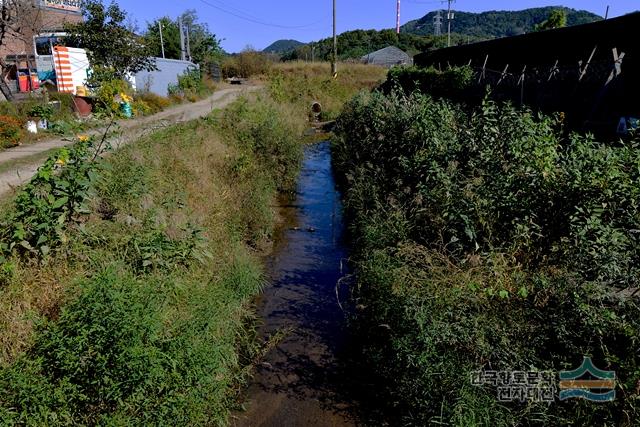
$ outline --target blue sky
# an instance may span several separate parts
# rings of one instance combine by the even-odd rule
[[[260,50],[279,39],[295,39],[306,42],[326,37],[331,34],[331,0],[155,0],[151,1],[129,0],[117,0],[120,5],[129,12],[140,27],[146,27],[146,22],[163,15],[175,16],[187,9],[196,9],[202,21],[209,23],[211,30],[220,38],[224,38],[223,47],[230,52],[238,51],[249,45]],[[640,9],[640,1],[636,0],[558,0],[552,1],[536,0],[532,1],[496,0],[485,1],[457,0],[453,7],[457,10],[478,12],[489,10],[514,10],[544,6],[562,5],[578,9],[585,9],[603,16],[609,3],[611,18]],[[378,29],[395,27],[396,0],[338,0],[338,32],[356,29]],[[421,17],[430,11],[445,7],[440,0],[402,0],[402,23]]]

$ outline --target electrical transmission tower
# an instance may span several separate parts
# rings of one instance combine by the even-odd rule
[[[438,36],[442,35],[443,15],[442,17],[441,10],[437,10],[437,14],[434,18],[434,24],[433,22],[434,28],[434,36]]]

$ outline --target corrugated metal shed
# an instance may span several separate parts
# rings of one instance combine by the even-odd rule
[[[412,65],[413,61],[411,57],[405,52],[394,46],[390,46],[368,54],[362,57],[362,61],[366,63],[390,68],[399,65]]]
[[[135,75],[135,86],[138,91],[148,91],[163,96],[168,96],[168,88],[170,84],[174,85],[178,83],[178,76],[183,74],[189,69],[199,68],[193,62],[159,58],[155,58],[157,70],[149,72],[147,71],[141,71]]]

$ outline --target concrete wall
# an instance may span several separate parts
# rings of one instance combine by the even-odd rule
[[[140,72],[135,75],[135,85],[137,91],[148,91],[163,96],[168,96],[168,90],[169,84],[178,84],[178,76],[184,74],[184,72],[191,68],[197,68],[197,64],[187,61],[174,60],[170,59],[156,58],[156,63],[157,71],[148,72],[144,71]]]

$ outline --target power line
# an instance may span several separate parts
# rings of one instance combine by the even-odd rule
[[[224,7],[217,5],[205,0],[200,0],[200,2],[217,10],[240,19],[260,25],[277,28],[286,29],[307,29],[312,26],[322,23],[326,20],[327,16],[323,17],[321,20],[308,24],[297,26],[289,26],[266,22],[252,16],[248,14],[221,2],[217,2],[226,6]],[[236,12],[228,9],[234,9],[238,12]]]

